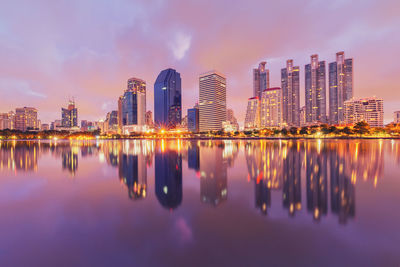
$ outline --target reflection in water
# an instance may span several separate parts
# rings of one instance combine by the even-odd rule
[[[161,141],[161,146],[155,154],[155,192],[158,200],[162,206],[168,209],[175,209],[181,204],[182,200],[182,158],[181,154],[177,151],[170,147],[164,148],[170,144],[165,144],[164,140]]]
[[[181,205],[183,196],[182,160],[186,160],[190,174],[195,173],[200,180],[200,202],[216,206],[228,200],[228,168],[233,166],[240,151],[244,152],[247,168],[247,181],[254,184],[255,207],[263,214],[270,213],[273,202],[283,206],[292,218],[304,206],[315,221],[321,220],[329,211],[337,216],[339,222],[344,224],[355,217],[355,188],[357,183],[364,182],[377,187],[383,175],[384,165],[384,150],[399,164],[400,152],[400,145],[399,141],[365,140],[322,140],[299,141],[292,140],[270,141],[243,141],[221,140],[217,141],[152,140],[125,141],[0,141],[0,170],[21,171],[28,172],[37,170],[41,155],[50,154],[61,162],[62,167],[74,176],[78,171],[78,161],[91,157],[98,157],[98,160],[116,168],[121,183],[127,187],[129,199],[145,199],[148,193],[147,168],[151,167],[154,159],[155,179],[155,194],[160,204],[167,209],[175,209]],[[306,198],[302,200],[302,191]],[[276,190],[278,194],[271,194]]]

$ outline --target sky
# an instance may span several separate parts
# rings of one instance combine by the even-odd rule
[[[242,126],[248,98],[252,96],[252,69],[265,60],[270,71],[271,87],[280,86],[280,69],[284,67],[288,58],[301,68],[301,104],[304,105],[304,65],[310,62],[310,55],[315,54],[328,63],[334,61],[336,52],[344,51],[346,57],[354,58],[354,97],[378,96],[384,99],[385,122],[393,121],[393,112],[400,109],[399,61],[400,57],[400,0],[282,0],[278,1],[260,0],[108,0],[35,0],[0,0],[0,112],[8,112],[16,107],[31,106],[38,108],[39,117],[44,124],[61,118],[61,107],[67,106],[69,98],[74,98],[79,110],[79,119],[96,120],[105,118],[107,111],[117,110],[117,100],[126,88],[127,79],[133,77],[144,79],[147,84],[147,110],[153,110],[153,98],[154,82],[160,71],[166,68],[173,68],[181,73],[183,114],[194,105],[198,98],[198,75],[214,68],[227,76],[227,106],[233,109]]]

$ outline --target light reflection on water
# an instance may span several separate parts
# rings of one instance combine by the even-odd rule
[[[20,141],[0,142],[0,188],[11,177],[19,177],[22,188],[24,179],[45,179],[50,172],[55,178],[68,172],[67,179],[78,180],[83,176],[93,178],[92,188],[96,186],[96,176],[109,177],[107,184],[111,188],[119,180],[128,196],[125,200],[115,200],[115,205],[127,200],[136,202],[135,207],[154,207],[154,203],[176,216],[176,224],[185,238],[195,239],[187,217],[201,208],[191,200],[197,197],[202,207],[209,207],[232,218],[239,216],[245,228],[240,230],[250,235],[251,230],[245,227],[262,217],[285,224],[298,222],[312,229],[325,221],[330,225],[359,228],[359,220],[371,223],[376,222],[379,206],[369,204],[380,197],[392,208],[398,208],[393,203],[400,200],[400,188],[397,176],[400,170],[400,142],[396,140],[328,140],[235,141],[231,140],[212,141],[196,140],[127,140],[123,141],[56,141],[24,142]],[[399,215],[395,215],[389,227],[397,231],[393,237],[393,243],[381,241],[385,249],[400,241],[396,223],[400,223]],[[388,263],[396,262],[400,258],[386,249],[383,255],[368,263],[381,264],[385,255]],[[14,192],[0,191],[0,210],[19,216],[19,210],[8,211],[2,200]],[[158,219],[144,212],[137,213],[145,224]],[[107,194],[100,190],[92,192],[88,197],[101,197]],[[225,228],[226,236],[235,236],[237,230]],[[228,202],[239,206],[245,203],[253,203],[249,206],[233,208]],[[199,228],[206,228],[206,222],[192,223]],[[194,242],[200,247],[204,243],[203,237]],[[361,257],[353,259],[353,263],[363,262]],[[386,199],[388,191],[390,196],[397,195],[396,199]],[[118,193],[113,189],[108,194],[113,196]],[[267,242],[260,232],[260,242]],[[220,218],[220,223],[233,223]],[[377,231],[376,235],[383,234],[371,227],[370,231]],[[368,204],[368,216],[363,212]],[[345,227],[335,229],[339,231],[346,231]],[[359,254],[369,253],[367,248]],[[230,240],[220,240],[222,245]],[[169,258],[167,265],[175,262]],[[55,168],[57,161],[62,168]],[[68,187],[80,187],[79,183]],[[254,258],[252,263],[258,263],[258,259]],[[241,261],[232,261],[234,266]],[[361,197],[357,197],[359,186]],[[143,262],[148,263],[148,259],[144,257]],[[385,173],[385,164],[389,166]],[[399,250],[392,247],[394,253]],[[359,207],[362,211],[358,217]]]

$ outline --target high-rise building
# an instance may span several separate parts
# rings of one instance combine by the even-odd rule
[[[188,108],[187,115],[187,125],[188,131],[193,132],[198,132],[199,130],[199,107],[197,106],[193,107],[195,108],[189,109]]]
[[[270,87],[269,84],[269,71],[270,70],[266,69],[266,63],[268,62],[262,61],[264,62],[260,62],[258,68],[254,69],[253,70],[253,97],[259,97],[259,99],[261,99],[261,95],[264,90]]]
[[[239,125],[237,119],[234,115],[234,111],[233,110],[229,108],[228,110],[227,108],[227,117],[226,121],[230,122],[230,124],[234,126],[238,129],[239,129]]]
[[[248,99],[248,104],[247,106],[245,119],[244,126],[245,129],[256,129],[260,128],[260,104],[259,97],[257,96]]]
[[[297,66],[293,66],[293,60],[287,60],[286,68],[281,69],[281,77],[282,99],[282,106],[283,124],[286,124],[288,126],[299,126],[299,122],[300,120],[299,116],[300,104],[300,94],[299,96],[300,88],[300,68]]]
[[[120,129],[124,126],[132,125],[143,126],[145,125],[146,101],[146,82],[140,79],[136,78],[132,78],[128,80],[127,90],[125,90],[124,95],[119,98],[118,105],[119,110],[118,111],[119,115],[118,121],[120,125],[121,123]]]
[[[62,108],[62,117],[61,119],[62,123],[62,127],[66,128],[77,127],[78,127],[78,110],[75,105],[75,102],[73,101],[69,101],[69,104],[67,108]]]
[[[156,80],[154,86],[154,121],[155,125],[159,127],[174,128],[181,123],[182,116],[181,103],[181,80],[180,73],[173,69],[169,68],[161,71]]]
[[[216,71],[211,71],[200,75],[199,80],[199,123],[200,132],[216,130],[222,130],[222,122],[226,120],[226,79],[224,75]]]
[[[301,127],[306,126],[307,126],[306,119],[306,106],[303,106],[300,110],[300,125]]]
[[[262,92],[261,101],[260,113],[261,119],[261,127],[280,127],[282,123],[282,90],[278,86],[274,88],[270,88],[266,89]]]
[[[118,132],[121,133],[122,131],[123,122],[122,124],[123,117],[122,119],[123,115],[122,116],[123,99],[124,99],[123,96],[120,96],[118,99]]]
[[[340,124],[344,123],[344,102],[353,98],[353,59],[345,59],[344,52],[338,52],[336,55],[336,62],[329,63],[329,120],[331,124]]]
[[[349,100],[344,102],[344,124],[354,124],[358,122],[363,121],[367,122],[371,127],[383,127],[384,110],[383,109],[383,99],[374,97],[369,98],[359,99],[355,99]]]
[[[15,123],[14,127],[16,130],[25,131],[29,130],[36,129],[38,128],[37,123],[37,110],[36,108],[28,107],[25,107],[21,108],[17,108],[15,114]]]
[[[325,61],[318,61],[318,55],[311,55],[311,64],[305,65],[305,95],[306,117],[306,122],[309,124],[326,123],[326,74]]]
[[[400,123],[400,111],[395,111],[394,114],[394,123]]]

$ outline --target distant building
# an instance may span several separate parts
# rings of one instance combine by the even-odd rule
[[[280,127],[282,124],[282,91],[280,87],[271,88],[265,89],[262,93],[260,107],[261,127]]]
[[[46,131],[50,130],[50,125],[48,124],[41,124],[41,131]]]
[[[88,121],[86,120],[81,120],[81,131],[88,131]]]
[[[200,132],[210,131],[215,130],[222,130],[222,122],[226,120],[226,79],[224,75],[215,71],[211,71],[200,75],[199,80],[199,126]]]
[[[236,131],[240,130],[239,129],[239,125],[237,119],[234,115],[234,111],[233,110],[229,108],[228,110],[227,108],[227,117],[226,121],[231,123],[229,124],[236,129],[237,129]]]
[[[400,123],[400,111],[395,111],[394,114],[394,123]]]
[[[192,132],[196,132],[195,133],[199,131],[199,110],[198,106],[193,107],[195,108],[189,109],[188,108],[187,115],[187,125],[188,131]]]
[[[146,120],[145,118],[146,122],[146,125],[150,127],[153,127],[153,118],[152,111],[147,111],[146,114]]]
[[[21,108],[17,108],[15,114],[15,122],[14,129],[22,131],[33,130],[38,128],[37,121],[37,110],[36,108],[28,107],[25,107]]]
[[[137,125],[144,126],[145,124],[146,102],[146,82],[143,80],[136,78],[129,78],[127,84],[127,91],[132,92],[136,95],[134,98],[136,101],[136,109],[137,109],[136,113]]]
[[[300,104],[300,94],[299,96],[300,88],[300,68],[297,66],[293,66],[293,60],[287,60],[286,68],[281,69],[281,77],[282,99],[282,111],[283,123],[289,126],[299,126],[299,122],[300,120],[299,116]]]
[[[104,131],[110,133],[117,133],[118,131],[118,111],[110,111],[112,112],[108,112],[106,118],[104,127]]]
[[[69,108],[62,108],[62,114],[61,123],[63,128],[79,127],[78,126],[78,110],[75,105],[75,103],[74,101],[70,101],[68,107]]]
[[[253,70],[253,97],[259,97],[259,99],[261,99],[261,95],[264,90],[270,87],[269,84],[269,71],[270,70],[266,69],[266,63],[268,63],[264,61],[259,64],[258,68],[254,69]]]
[[[326,72],[325,61],[318,61],[318,55],[311,55],[311,64],[305,65],[305,92],[306,122],[310,124],[317,124],[326,122]]]
[[[55,120],[55,121],[51,123],[50,128],[50,130],[57,130],[62,127],[62,123],[61,120]]]
[[[11,111],[12,112],[6,113],[1,113],[0,116],[0,130],[10,129],[10,130],[14,129],[14,123],[15,113]]]
[[[154,86],[154,122],[157,127],[174,128],[181,123],[182,116],[181,103],[181,80],[180,73],[173,69],[169,68],[161,71],[156,80]]]
[[[238,124],[234,124],[230,121],[224,121],[223,123],[222,121],[223,131],[226,132],[235,132],[239,130],[239,128]]]
[[[353,98],[353,59],[345,59],[344,52],[338,52],[336,55],[336,62],[329,63],[329,120],[331,124],[340,124],[344,123],[344,102]]]
[[[383,109],[383,99],[379,98],[371,97],[372,98],[356,99],[349,100],[344,102],[344,124],[354,124],[358,122],[363,121],[367,122],[371,127],[383,127],[384,110]]]
[[[308,125],[306,121],[306,106],[303,106],[300,110],[300,126],[303,127]]]

